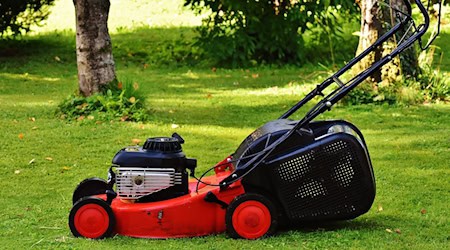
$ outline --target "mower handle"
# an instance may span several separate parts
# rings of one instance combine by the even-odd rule
[[[419,39],[419,44],[421,49],[424,50],[428,49],[431,44],[437,37],[440,33],[441,14],[442,4],[442,0],[438,0],[438,7],[439,5],[437,21],[435,29],[428,40],[425,46],[422,46],[422,41],[423,40]],[[430,6],[431,0],[428,0],[427,13]]]
[[[412,45],[415,41],[419,40],[419,44],[422,45],[421,38],[428,30],[430,22],[428,11],[424,6],[420,0],[414,0],[418,7],[423,17],[423,23],[416,26],[411,15],[411,5],[408,0],[403,0],[406,6],[408,13],[405,13],[398,10],[397,11],[403,14],[404,18],[365,50],[351,60],[343,67],[330,77],[320,84],[290,109],[278,119],[286,119],[289,117],[305,104],[318,95],[324,97],[323,90],[334,83],[338,84],[341,87],[347,84],[351,81],[352,83],[344,92],[337,100],[333,100],[334,102],[329,103],[317,114],[312,115],[302,126],[313,119],[318,115],[331,108],[331,106],[341,99],[351,90],[362,82],[374,72],[390,61],[396,56]],[[359,62],[403,28],[411,21],[414,28],[415,28],[411,36],[400,44],[388,55],[376,62],[367,69],[356,76],[351,80],[345,84],[338,78],[342,75],[350,70],[355,65]],[[440,30],[438,21],[438,32],[433,36],[430,39],[425,46],[421,46],[422,49],[427,49],[437,36]],[[321,102],[312,109],[315,109],[320,104],[326,104],[328,98],[324,98]],[[440,19],[442,0],[439,0],[439,19]]]
[[[411,15],[411,6],[408,0],[403,0],[409,13],[401,13],[405,16],[401,21],[384,34],[373,44],[350,61],[343,67],[330,77],[320,84],[278,119],[286,119],[294,113],[305,104],[315,97],[319,95],[323,97],[311,110],[288,131],[281,137],[258,153],[241,166],[237,166],[233,173],[221,181],[220,186],[224,188],[241,179],[262,163],[264,163],[267,158],[275,149],[280,144],[301,128],[305,128],[314,118],[328,110],[336,103],[367,78],[402,52],[410,47],[413,43],[422,38],[429,28],[430,20],[427,10],[420,0],[414,0],[423,16],[423,24],[416,26]],[[390,53],[371,65],[371,66],[358,74],[350,80],[346,82],[341,81],[339,77],[349,70],[366,56],[392,37],[410,22],[412,23],[410,28],[414,27],[413,33],[407,38],[403,37],[395,49]],[[339,87],[326,96],[321,92],[333,83],[337,84]],[[436,37],[436,33],[431,39],[424,48],[427,48]],[[440,9],[442,4],[441,0],[439,0]]]

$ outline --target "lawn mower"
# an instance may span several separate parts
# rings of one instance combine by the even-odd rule
[[[354,58],[334,74],[318,85],[300,101],[277,119],[266,123],[248,136],[235,151],[197,178],[195,174],[197,159],[187,158],[182,149],[184,139],[176,133],[169,137],[148,138],[142,146],[132,146],[121,149],[114,157],[106,180],[99,178],[90,178],[83,181],[77,186],[73,194],[73,206],[69,215],[69,227],[74,236],[97,239],[109,237],[115,234],[146,238],[169,238],[192,237],[227,232],[231,238],[256,239],[274,234],[280,225],[298,225],[305,222],[349,220],[366,213],[371,207],[375,197],[375,180],[371,162],[364,136],[356,126],[344,120],[313,120],[319,115],[328,110],[358,85],[418,40],[422,49],[426,49],[439,33],[439,19],[437,29],[424,46],[421,41],[429,27],[430,21],[427,8],[418,0],[414,0],[423,18],[423,23],[416,25],[411,15],[411,4],[405,0],[408,11],[394,10],[401,21],[366,50]],[[341,79],[344,73],[401,30],[406,31],[393,51],[346,82]],[[287,119],[294,113],[318,95],[320,99],[300,120]],[[208,175],[213,169],[215,174]]]

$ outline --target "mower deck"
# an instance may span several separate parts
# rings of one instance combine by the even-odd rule
[[[189,182],[189,194],[172,199],[148,203],[135,203],[130,201],[118,199],[113,199],[111,206],[115,221],[114,232],[120,235],[143,238],[175,238],[201,236],[205,235],[222,233],[226,230],[225,221],[225,217],[226,209],[216,202],[205,201],[205,197],[211,192],[220,200],[228,204],[236,197],[244,193],[244,190],[240,182],[235,183],[225,190],[219,192],[220,188],[203,184],[200,184],[196,193],[197,181],[192,178]],[[99,208],[98,211],[85,212],[74,222],[74,226],[80,230],[88,233],[86,235],[94,235],[98,224],[108,224],[110,219]],[[230,171],[222,171],[214,175],[203,178],[203,182],[208,183],[217,183],[230,174]],[[105,194],[95,196],[106,201],[107,199]],[[95,222],[91,224],[88,221]]]
[[[197,181],[191,180],[189,184],[190,193],[183,196],[168,200],[149,203],[129,203],[119,199],[114,199],[111,205],[113,211],[116,218],[116,232],[121,235],[145,238],[173,238],[198,236],[221,233],[225,231],[225,214],[226,210],[216,203],[204,201],[206,196],[210,191],[216,195],[218,199],[228,204],[237,196],[245,192],[239,182],[229,188],[225,191],[219,192],[219,187],[208,186],[203,184],[199,187],[198,192],[195,193]],[[208,183],[219,183],[219,181],[229,175],[229,170],[203,179]]]

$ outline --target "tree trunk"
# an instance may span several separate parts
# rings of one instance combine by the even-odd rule
[[[356,54],[358,55],[376,41],[383,31],[381,21],[379,16],[380,14],[380,8],[377,0],[360,0],[359,4],[361,11],[361,24],[360,37],[358,46]],[[375,51],[366,56],[357,66],[357,72],[361,72],[363,70],[367,68],[375,62],[381,59],[382,54],[380,49]],[[381,82],[381,73],[382,72],[378,71],[373,74],[369,80],[371,82]]]
[[[102,90],[102,86],[104,86],[116,79],[111,41],[108,31],[107,23],[110,4],[109,0],[73,0],[76,13],[76,47],[79,87],[80,93],[84,96],[89,96]]]
[[[416,45],[410,47],[410,48],[399,55],[400,65],[402,72],[402,76],[407,78],[412,77],[417,77],[420,70],[418,62],[418,54],[419,56]],[[404,0],[391,0],[391,5],[400,10],[407,13],[407,9],[404,3]],[[404,27],[402,31],[397,37],[397,41],[408,31],[407,28],[409,27]],[[395,13],[391,13],[391,19],[395,19],[394,18]],[[407,34],[407,38],[411,33],[411,30],[409,34]],[[398,18],[396,23],[399,22]]]
[[[384,4],[380,4],[377,0],[360,0],[359,4],[361,11],[361,28],[359,44],[356,55],[360,53],[368,47],[392,27],[399,22],[394,10]],[[416,50],[412,47],[395,58],[389,63],[384,66],[378,71],[374,73],[368,81],[373,82],[373,88],[379,87],[374,83],[378,83],[382,86],[387,86],[391,84],[400,82],[403,76],[415,76],[417,69],[417,57]],[[397,36],[389,40],[361,61],[355,69],[360,72],[368,67],[395,49],[399,40],[406,31],[406,27],[403,32],[398,32]],[[403,0],[387,0],[387,4],[392,7],[407,12]],[[401,14],[399,18],[404,18]]]

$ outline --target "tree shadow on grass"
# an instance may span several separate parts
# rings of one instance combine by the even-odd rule
[[[73,54],[75,47],[75,36],[73,32],[67,31],[63,31],[59,32],[55,32],[36,36],[24,36],[16,40],[7,40],[9,39],[0,40],[0,63],[13,62],[24,58],[30,61],[41,61],[44,55],[62,54],[60,55]]]
[[[174,122],[196,125],[236,126],[236,121],[244,127],[256,127],[269,120],[275,119],[298,101],[304,93],[295,93],[291,95],[266,94],[273,87],[284,88],[291,84],[313,83],[318,76],[317,67],[305,67],[301,68],[291,67],[284,68],[268,67],[229,70],[212,68],[206,64],[202,66],[190,66],[183,54],[190,51],[186,43],[190,43],[194,34],[193,28],[144,28],[128,30],[112,35],[113,43],[119,78],[137,81],[154,111],[152,116],[157,120],[167,123]],[[76,82],[75,33],[69,31],[22,38],[20,41],[8,41],[0,43],[0,73],[15,74],[30,73],[28,84],[21,84],[20,86],[45,97],[47,88],[51,88],[51,92],[66,91],[65,96],[73,92],[73,90],[67,91],[68,87],[63,85],[70,81]],[[363,114],[355,111],[354,119],[367,119],[367,123],[377,127],[384,126],[382,118],[380,124],[373,124],[374,113],[370,111]],[[2,75],[3,80],[8,86],[8,91],[1,94],[15,94],[15,76]],[[61,78],[61,76],[73,77],[58,84],[49,84],[48,79]],[[418,111],[417,115],[425,123],[429,115],[436,115],[436,112],[425,112],[425,116]],[[337,116],[350,113],[352,108],[339,108]],[[181,61],[172,63],[165,61],[174,57],[181,56]],[[247,91],[261,91],[253,96],[248,95]],[[423,107],[423,109],[434,111],[435,107]],[[418,127],[423,125],[416,123],[406,125]],[[251,100],[263,100],[254,105]],[[39,90],[39,83],[47,86]],[[233,96],[241,91],[242,96]],[[175,114],[169,113],[175,110]]]
[[[197,36],[195,28],[187,27],[153,28],[149,27],[138,27],[134,29],[124,29],[117,33],[112,33],[111,37],[113,48],[113,53],[118,70],[129,67],[146,67],[157,69],[186,67],[207,68],[216,67],[215,58],[209,58],[202,53],[199,49],[193,46],[195,36]],[[0,47],[0,66],[7,65],[22,66],[28,62],[43,63],[51,61],[57,56],[62,62],[76,64],[75,41],[75,33],[69,30],[46,33],[34,36],[25,36],[21,37],[17,40],[1,40]]]
[[[273,107],[286,106],[282,98],[274,97],[275,101],[265,104],[248,106],[240,100],[234,101],[227,97],[219,97],[223,93],[230,94],[233,98],[233,91],[250,90],[262,90],[273,87],[283,87],[294,81],[298,81],[302,79],[297,68],[282,69],[274,68],[234,69],[235,70],[214,69],[209,66],[191,66],[185,61],[193,54],[172,63],[168,61],[191,52],[186,43],[191,43],[194,33],[192,28],[140,28],[111,35],[114,47],[113,52],[115,57],[119,79],[123,79],[138,82],[142,91],[147,97],[150,106],[154,111],[153,116],[156,120],[169,123],[175,119],[178,123],[198,125],[203,124],[207,125],[230,126],[237,120],[243,124],[260,125],[265,119],[256,118],[248,113],[269,112],[272,118],[278,117],[284,110],[277,110]],[[27,89],[27,93],[47,98],[49,93],[67,92],[63,96],[73,93],[76,87],[76,67],[75,34],[70,31],[44,34],[37,36],[24,37],[20,40],[1,43],[0,66],[4,91],[1,95],[17,96],[21,89]],[[179,100],[184,100],[188,103],[200,99],[207,100],[199,105],[195,103],[188,105],[179,104]],[[26,97],[16,99],[18,104],[27,102]],[[168,112],[175,109],[178,114],[168,116]],[[164,99],[169,101],[162,103],[158,99]],[[218,105],[210,105],[209,101]],[[307,69],[309,75],[312,69]],[[219,118],[213,116],[219,114]]]
[[[152,114],[155,118],[155,119],[164,123],[174,123],[182,125],[199,126],[212,126],[236,128],[243,128],[256,129],[269,121],[274,120],[281,116],[286,110],[285,106],[289,103],[281,101],[264,105],[252,106],[250,107],[246,105],[232,104],[220,107],[203,107],[199,108],[195,107],[180,109],[176,112],[182,114],[175,117],[166,114],[168,112],[156,112]]]

